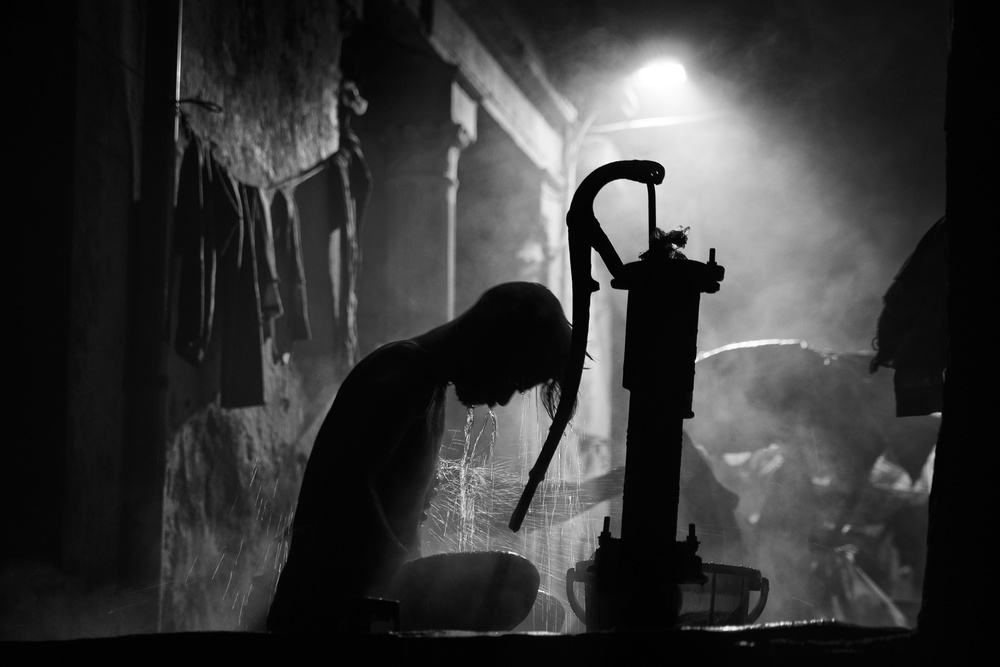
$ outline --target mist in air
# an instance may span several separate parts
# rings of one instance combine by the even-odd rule
[[[663,163],[667,175],[658,190],[657,224],[664,229],[691,227],[687,257],[705,262],[712,246],[728,273],[720,293],[703,300],[700,345],[705,350],[727,343],[760,338],[802,338],[818,346],[843,351],[869,349],[883,293],[920,236],[943,214],[945,38],[943,4],[930,2],[888,10],[879,3],[820,6],[810,3],[784,3],[772,13],[753,15],[728,3],[707,3],[703,13],[662,18],[666,38],[650,41],[647,49],[626,48],[626,42],[609,37],[606,59],[626,73],[625,64],[639,61],[634,52],[668,53],[685,62],[689,81],[656,89],[631,89],[631,118],[615,103],[629,84],[595,75],[584,77],[579,61],[596,64],[593,49],[581,50],[573,80],[581,91],[593,84],[598,92],[577,95],[604,105],[595,126],[650,117],[714,113],[721,114],[698,123],[590,134],[581,153],[579,176],[613,159],[648,159]],[[646,198],[643,186],[623,184],[607,188],[595,206],[598,217],[627,262],[645,248]]]
[[[707,542],[703,557],[756,566],[771,580],[772,601],[761,621],[802,619],[825,612],[813,606],[816,584],[843,571],[876,573],[884,553],[849,551],[814,537],[847,524],[838,514],[851,483],[872,481],[857,506],[893,511],[893,525],[881,515],[876,543],[909,553],[909,595],[918,595],[923,507],[904,504],[927,490],[926,465],[902,466],[909,443],[922,448],[937,430],[932,417],[902,424],[892,416],[891,370],[869,376],[860,359],[871,347],[883,293],[922,235],[944,212],[944,108],[948,5],[942,0],[880,1],[601,0],[571,1],[505,0],[522,14],[533,35],[523,46],[541,56],[549,80],[593,126],[575,154],[577,181],[608,161],[636,158],[660,162],[667,175],[657,190],[657,225],[663,229],[690,228],[686,257],[705,262],[712,247],[727,273],[719,292],[701,298],[699,350],[766,338],[807,342],[729,354],[741,371],[700,361],[695,387],[717,410],[697,404],[690,455],[708,463],[721,490],[711,497],[682,496],[680,527],[688,515],[730,511],[740,530],[718,551]],[[605,372],[611,389],[584,387],[597,398],[616,405],[608,415],[579,414],[569,430],[575,449],[562,445],[520,534],[505,527],[549,426],[533,390],[486,417],[449,406],[454,425],[442,450],[442,488],[425,526],[424,555],[461,550],[514,550],[530,558],[542,574],[542,593],[551,600],[531,629],[582,631],[582,623],[566,610],[565,571],[592,556],[602,516],[620,516],[620,467],[624,462],[628,394],[619,386],[626,294],[612,290],[596,266],[613,338],[607,349],[594,347],[585,375]],[[238,461],[234,450],[218,469],[239,468],[233,487],[206,485],[225,519],[179,581],[165,582],[164,598],[199,579],[225,603],[215,617],[189,615],[199,627],[252,629],[266,611],[292,508],[270,502],[298,460],[298,443],[311,440],[336,390],[336,369],[315,362],[303,381],[302,435],[266,485],[255,460]],[[538,171],[482,110],[478,138],[459,157],[458,309],[478,297],[490,275],[539,281],[547,240],[537,224],[537,203],[512,198]],[[132,624],[133,598],[109,587],[87,588],[52,570],[27,571],[46,588],[37,594],[20,570],[3,574],[4,589],[17,592],[10,633],[57,628],[56,638],[149,632]],[[617,181],[602,190],[594,211],[624,261],[633,261],[646,249],[647,207],[645,187]],[[768,423],[794,424],[788,431],[753,430],[741,410],[806,378],[814,389],[809,407],[837,417],[823,422],[827,437],[814,438],[816,422],[800,409],[776,399],[768,405]],[[178,450],[201,465],[200,441],[216,430],[232,431],[231,441],[250,441],[236,420],[209,414],[177,434]],[[684,64],[688,81],[642,92],[627,80],[638,67],[665,54]],[[850,446],[887,433],[900,445],[890,454]],[[704,121],[628,129],[639,119],[701,116]],[[249,536],[233,512],[256,518],[259,534]],[[746,440],[722,445],[722,434],[736,432]],[[862,421],[870,430],[846,435],[846,427]],[[236,505],[247,493],[258,500],[251,508]],[[250,559],[249,543],[270,545]],[[201,527],[212,517],[197,515],[188,522]],[[510,226],[491,224],[501,210]],[[314,302],[329,297],[317,291],[309,277]],[[481,245],[490,253],[460,252]],[[882,625],[900,619],[872,616]],[[815,559],[823,548],[835,556]]]
[[[773,338],[803,342],[734,351],[700,365],[695,377],[696,417],[689,425],[721,483],[740,496],[738,514],[748,563],[772,577],[772,600],[762,620],[799,620],[832,614],[830,582],[847,572],[860,589],[868,590],[865,567],[889,597],[919,598],[926,508],[920,504],[930,467],[900,465],[901,459],[924,456],[937,435],[934,417],[895,419],[891,370],[869,375],[866,364],[886,289],[923,234],[944,214],[944,104],[947,10],[946,3],[708,3],[583,3],[568,14],[579,23],[568,27],[549,9],[550,49],[564,62],[560,81],[583,115],[593,114],[593,130],[582,140],[577,181],[602,164],[621,159],[650,159],[665,166],[664,183],[657,187],[657,225],[663,229],[690,228],[686,257],[705,262],[712,247],[727,273],[718,293],[702,296],[698,338],[700,352],[739,342]],[[607,185],[595,202],[595,214],[625,262],[633,261],[646,249],[647,201],[645,186],[622,181]],[[685,65],[688,81],[649,91],[634,85],[627,76],[651,57],[667,55]],[[855,602],[857,617],[842,610],[840,618],[879,624],[911,623],[875,593]],[[863,496],[851,521],[869,520],[880,538],[864,543],[838,522],[853,484]],[[916,493],[913,507],[877,494],[888,479]],[[622,337],[627,294],[609,289],[606,275],[601,282],[619,316]],[[700,116],[702,121],[641,128],[642,120]],[[774,396],[795,386],[809,388],[798,405]],[[613,427],[614,447],[624,449],[624,413]],[[613,356],[595,359],[593,366],[620,364],[620,346]],[[748,419],[758,417],[785,430],[759,428]],[[740,434],[740,442],[719,444],[725,431]],[[884,437],[897,452],[871,451]],[[851,540],[863,544],[858,552],[844,545]],[[842,541],[828,534],[831,528],[844,534]]]

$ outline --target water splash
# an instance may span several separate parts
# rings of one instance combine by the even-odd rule
[[[467,410],[465,427],[463,432],[464,442],[463,452],[458,467],[458,499],[457,516],[459,524],[457,548],[460,552],[477,550],[483,547],[489,550],[489,528],[486,524],[485,546],[478,534],[477,515],[489,501],[491,494],[482,492],[493,486],[488,484],[484,472],[486,462],[492,467],[493,456],[498,432],[496,416],[492,409],[487,408],[486,418],[473,442],[472,435],[475,413],[471,407]],[[479,452],[479,446],[488,425],[492,427],[488,446],[485,452]]]
[[[455,449],[462,453],[457,457],[440,459],[438,473],[438,491],[430,507],[425,528],[424,554],[460,551],[512,551],[530,560],[539,571],[542,592],[564,608],[566,621],[553,621],[544,609],[536,610],[540,617],[530,629],[557,632],[583,630],[571,615],[565,593],[565,572],[578,561],[589,558],[596,547],[600,521],[594,517],[603,511],[587,499],[582,479],[582,467],[573,432],[557,451],[546,479],[538,487],[532,506],[519,532],[515,534],[506,526],[549,426],[537,392],[532,391],[523,396],[518,414],[506,413],[506,418],[518,420],[516,440],[507,436],[497,427],[497,415],[488,410],[482,426],[477,427],[475,412],[467,411],[464,431],[455,434]]]

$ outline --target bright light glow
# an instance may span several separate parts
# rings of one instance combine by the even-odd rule
[[[655,90],[663,87],[682,83],[688,79],[683,65],[675,61],[658,61],[642,68],[633,75],[636,85],[644,89]]]

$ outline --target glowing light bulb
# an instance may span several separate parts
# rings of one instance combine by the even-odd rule
[[[634,75],[635,84],[644,89],[656,89],[664,86],[682,83],[688,79],[683,65],[675,61],[657,61],[641,68]]]

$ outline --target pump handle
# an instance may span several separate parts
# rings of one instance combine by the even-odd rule
[[[652,161],[630,160],[613,162],[597,168],[582,181],[574,194],[567,216],[568,237],[573,295],[572,300],[573,325],[569,360],[561,391],[560,400],[547,436],[509,523],[511,530],[515,532],[519,530],[538,485],[543,479],[553,456],[574,411],[584,363],[589,326],[590,304],[591,295],[600,285],[592,278],[591,248],[598,252],[613,277],[618,277],[623,267],[622,261],[594,215],[593,203],[602,187],[615,180],[629,180],[646,184],[652,194],[652,185],[661,184],[665,173],[662,165]],[[650,193],[650,207],[656,201]]]

